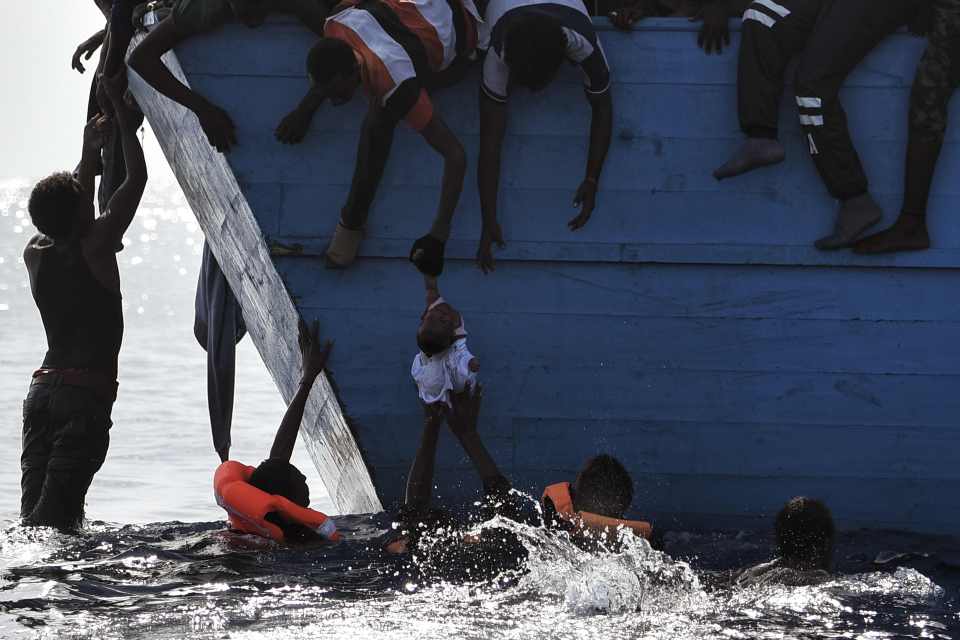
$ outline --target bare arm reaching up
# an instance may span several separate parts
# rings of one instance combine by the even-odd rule
[[[321,346],[319,338],[319,322],[315,320],[309,331],[305,323],[301,322],[299,340],[302,357],[302,371],[300,384],[294,397],[290,403],[279,427],[268,458],[290,461],[303,418],[306,403],[316,379],[325,368],[333,345],[330,340]]]

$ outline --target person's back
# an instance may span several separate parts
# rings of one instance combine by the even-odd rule
[[[108,289],[96,279],[82,251],[72,246],[63,247],[50,238],[41,234],[32,239],[28,248],[28,266],[33,296],[39,310],[47,337],[48,349],[42,364],[43,369],[66,369],[94,371],[112,379],[116,377],[118,357],[123,334],[122,300],[120,294]]]
[[[107,211],[95,218],[94,193],[95,171],[102,144],[99,134],[109,122],[104,118],[92,118],[85,131],[83,155],[76,174],[56,173],[39,182],[32,192],[28,206],[31,218],[40,233],[32,239],[23,253],[32,291],[47,334],[48,348],[42,367],[34,373],[24,407],[21,462],[21,516],[25,524],[66,528],[77,526],[82,521],[86,491],[105,458],[109,443],[112,407],[117,391],[117,360],[123,333],[122,308],[116,250],[137,209],[148,176],[136,132],[138,122],[122,99],[125,69],[115,76],[102,81],[113,105],[128,176],[110,199]]]

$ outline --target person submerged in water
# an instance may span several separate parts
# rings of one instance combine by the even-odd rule
[[[329,7],[324,0],[175,0],[167,16],[158,23],[129,55],[129,66],[160,93],[189,109],[195,114],[211,146],[222,152],[227,152],[237,142],[234,124],[228,113],[178,80],[162,61],[162,56],[189,37],[214,30],[227,23],[238,22],[250,28],[260,27],[271,13],[295,14],[309,29],[321,35]]]
[[[775,559],[745,570],[735,577],[735,584],[742,586],[754,586],[773,583],[797,586],[822,582],[829,579],[832,570],[835,533],[835,526],[831,512],[822,501],[805,497],[794,497],[779,511],[775,523]]]
[[[224,462],[217,469],[214,480],[216,501],[228,512],[231,529],[287,543],[305,543],[340,540],[334,522],[322,513],[309,509],[310,493],[305,476],[290,462],[308,398],[316,380],[325,368],[332,348],[332,341],[321,345],[318,336],[318,322],[309,330],[301,322],[299,338],[302,360],[301,380],[296,393],[289,405],[274,439],[268,458],[254,468],[235,461]]]
[[[548,486],[542,500],[543,516],[511,488],[511,483],[501,472],[480,437],[477,427],[483,396],[483,388],[479,384],[475,390],[468,387],[463,392],[451,394],[451,404],[425,405],[425,425],[420,444],[408,477],[406,500],[397,531],[383,549],[389,554],[405,554],[422,547],[423,536],[444,529],[453,537],[448,544],[432,545],[431,561],[435,568],[466,567],[471,578],[494,577],[506,569],[519,569],[528,554],[514,534],[499,528],[490,528],[475,536],[458,533],[461,523],[444,511],[430,507],[434,465],[439,431],[445,421],[469,457],[482,481],[485,497],[480,517],[485,520],[497,515],[527,524],[569,533],[573,542],[586,549],[596,549],[601,542],[609,545],[615,543],[615,529],[621,525],[648,539],[653,529],[649,523],[623,520],[633,501],[633,480],[621,463],[608,454],[589,458],[573,483]]]
[[[122,239],[137,210],[148,178],[143,152],[136,135],[137,120],[122,99],[123,79],[118,76],[102,80],[112,105],[126,165],[126,177],[100,216],[96,217],[94,184],[102,142],[101,133],[108,125],[106,117],[92,118],[84,130],[82,158],[74,174],[58,172],[40,181],[32,191],[27,208],[39,233],[30,240],[23,254],[30,284],[46,333],[48,349],[41,368],[35,372],[24,406],[21,496],[21,515],[24,524],[65,528],[77,527],[83,519],[85,497],[93,477],[103,464],[108,449],[112,407],[117,393],[118,356],[123,336],[122,298],[116,253],[122,248]]]
[[[414,359],[411,369],[411,374],[416,384],[421,401],[428,405],[440,402],[450,406],[450,393],[461,393],[468,387],[476,387],[480,361],[467,349],[466,338],[467,334],[462,315],[440,295],[436,277],[425,276],[426,294],[426,305],[417,334],[417,343],[420,349]]]

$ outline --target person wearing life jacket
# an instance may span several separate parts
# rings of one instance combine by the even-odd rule
[[[438,208],[429,233],[416,241],[410,253],[411,261],[427,276],[441,275],[445,245],[450,233],[450,225],[461,194],[466,168],[464,147],[442,118],[431,97],[432,90],[458,83],[475,57],[480,16],[472,0],[347,0],[336,7],[326,22],[323,37],[309,52],[306,63],[311,87],[298,106],[280,122],[275,136],[283,143],[294,144],[304,139],[314,113],[327,98],[334,107],[349,103],[359,87],[369,96],[369,106],[360,135],[351,188],[325,256],[330,267],[346,268],[352,264],[358,252],[369,213],[388,158],[396,125],[403,121],[422,136],[425,142],[442,157],[444,167]]]
[[[310,495],[305,476],[290,462],[307,401],[316,379],[325,368],[332,346],[331,342],[321,345],[318,336],[318,323],[309,330],[301,323],[299,339],[302,357],[302,377],[297,392],[288,407],[274,440],[269,457],[255,468],[236,461],[226,461],[219,466],[214,477],[214,490],[217,503],[227,511],[231,529],[281,542],[294,543],[325,541],[335,542],[340,539],[333,521],[325,515],[309,508]]]
[[[652,537],[653,528],[649,522],[625,519],[624,515],[633,501],[633,482],[628,472],[618,460],[611,456],[603,454],[588,459],[573,483],[563,482],[550,485],[545,489],[541,499],[544,511],[544,519],[548,525],[575,531],[589,530],[609,534],[623,527],[648,540]]]

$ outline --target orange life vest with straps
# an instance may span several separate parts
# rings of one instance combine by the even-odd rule
[[[228,461],[221,464],[215,472],[214,483],[215,497],[218,504],[227,511],[231,528],[244,533],[254,534],[280,542],[284,541],[284,534],[281,528],[265,519],[267,513],[276,512],[289,520],[300,524],[315,531],[324,539],[334,542],[340,539],[333,520],[324,514],[298,505],[281,496],[269,494],[249,484],[249,479],[256,468],[234,461]]]
[[[652,526],[649,522],[612,518],[585,511],[575,512],[573,505],[569,482],[550,484],[544,491],[543,498],[549,498],[560,517],[579,526],[584,526],[594,529],[616,528],[622,525],[631,530],[637,535],[649,539],[652,534]]]

